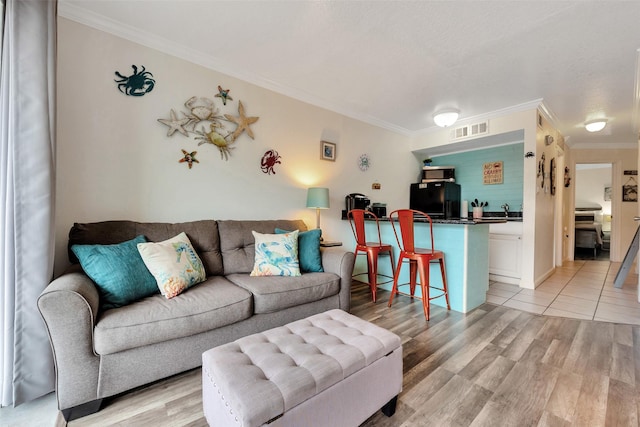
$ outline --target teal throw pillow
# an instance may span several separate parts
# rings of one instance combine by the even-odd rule
[[[156,281],[145,265],[136,244],[146,242],[146,237],[139,236],[131,240],[117,244],[107,245],[72,245],[71,249],[78,259],[85,273],[95,282],[100,295],[101,307],[106,309],[119,307],[159,292]]]
[[[300,232],[298,236],[298,253],[300,265],[300,270],[303,272],[324,272],[320,248],[321,229],[314,229],[312,230]],[[287,233],[290,232],[282,229],[276,228],[274,233],[279,234]]]

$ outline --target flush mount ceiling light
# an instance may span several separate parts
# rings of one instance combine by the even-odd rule
[[[457,120],[459,116],[459,110],[455,109],[446,109],[438,112],[434,114],[433,119],[436,125],[443,127],[447,127],[453,125]]]
[[[591,120],[584,123],[585,129],[589,132],[596,132],[601,131],[605,127],[607,123],[607,119],[593,119],[595,120]]]

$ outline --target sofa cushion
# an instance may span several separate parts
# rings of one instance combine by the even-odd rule
[[[117,221],[110,221],[90,223],[75,223],[69,233],[69,260],[73,263],[78,263],[77,259],[70,249],[73,244],[113,244],[132,239],[139,235],[145,236],[148,241],[155,242],[164,241],[182,232],[186,233],[196,251],[202,260],[207,276],[223,274],[223,267],[217,223],[215,220],[206,220],[178,223],[146,223],[121,220]]]
[[[186,234],[183,232],[173,238],[157,243],[138,243],[137,248],[146,266],[153,275],[162,294],[169,299],[176,296],[188,288],[205,280],[206,276],[202,262],[193,248]]]
[[[301,272],[323,272],[322,257],[320,249],[321,233],[321,229],[311,229],[313,230],[299,232],[298,239],[298,253]],[[290,232],[276,227],[275,232],[276,234]]]
[[[254,313],[259,314],[273,312],[294,306],[320,300],[338,294],[340,289],[340,277],[332,273],[306,273],[299,277],[267,276],[255,277],[244,274],[228,274],[227,279],[252,293],[254,301]]]
[[[223,277],[213,276],[197,286],[190,288],[178,296],[168,300],[160,295],[151,296],[121,308],[104,311],[97,321],[94,331],[95,352],[104,355],[196,334],[231,324],[250,317],[253,313],[252,295],[247,291],[231,283]]]
[[[113,308],[120,307],[158,292],[155,282],[138,252],[137,245],[147,240],[143,236],[139,236],[133,239],[116,244],[102,245],[97,244],[87,245],[74,245],[70,248],[78,258],[84,271],[96,285],[100,296],[100,302],[101,308]]]
[[[254,240],[252,231],[265,234],[273,233],[276,228],[291,230],[307,231],[305,223],[301,220],[220,220],[217,222],[220,239],[220,246],[223,262],[225,275],[237,273],[250,273],[253,269],[255,257]]]
[[[255,239],[255,263],[250,275],[255,276],[301,276],[298,257],[298,229],[290,233],[278,234],[264,234],[253,231],[252,233]]]

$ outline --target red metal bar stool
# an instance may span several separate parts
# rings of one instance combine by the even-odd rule
[[[391,244],[385,244],[381,242],[380,228],[378,218],[376,215],[369,211],[358,209],[348,211],[347,216],[356,241],[354,264],[358,255],[366,254],[367,258],[367,273],[361,273],[351,276],[354,277],[364,274],[368,274],[368,282],[371,289],[373,302],[376,302],[376,298],[377,286],[382,284],[389,283],[393,280],[393,277],[377,273],[378,259],[380,254],[388,253],[390,259],[391,271],[394,271],[393,248]],[[367,242],[365,227],[365,218],[370,218],[375,221],[377,229],[377,236],[378,240],[373,242]],[[378,282],[378,276],[389,278],[389,281]]]
[[[415,292],[417,272],[420,276],[421,298],[426,319],[430,318],[429,304],[430,300],[445,296],[447,309],[450,310],[445,270],[444,252],[434,249],[434,243],[432,221],[428,215],[420,211],[408,209],[392,211],[389,216],[400,251],[397,267],[395,271],[393,287],[388,305],[391,307],[395,294],[407,295],[413,298]],[[414,221],[424,222],[429,224],[431,248],[416,248],[414,244]],[[410,288],[410,294],[403,293],[398,290],[398,286],[402,286],[407,284],[397,285],[402,265],[404,260],[409,260]],[[443,288],[430,287],[429,268],[431,261],[439,263],[442,277]],[[430,296],[429,287],[442,291],[435,296]],[[400,228],[401,240],[396,227]]]

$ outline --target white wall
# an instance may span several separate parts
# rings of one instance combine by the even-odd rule
[[[407,137],[275,93],[242,81],[65,19],[60,17],[58,39],[58,119],[56,253],[56,275],[68,264],[66,248],[68,232],[73,223],[120,219],[143,221],[176,222],[200,219],[245,219],[302,218],[311,229],[315,226],[315,212],[305,208],[307,186],[327,186],[331,191],[331,210],[321,212],[324,236],[332,240],[342,240],[349,249],[354,242],[348,224],[340,219],[346,193],[357,192],[367,194],[375,202],[387,202],[389,210],[408,206],[409,183],[414,181],[420,166],[411,153]],[[183,103],[192,96],[213,98],[218,84],[230,89],[233,100],[225,107],[215,98],[222,113],[237,115],[237,100],[243,101],[247,115],[261,117],[252,127],[256,140],[242,134],[229,160],[221,160],[219,152],[210,145],[197,146],[196,142],[177,133],[167,138],[167,127],[156,120],[169,117],[170,110],[184,111]],[[116,70],[130,75],[131,64],[144,65],[154,76],[156,85],[153,91],[142,97],[125,96],[119,92],[114,81]],[[276,149],[282,157],[282,164],[276,166],[276,175],[266,175],[260,169],[260,159],[268,149]],[[322,139],[337,143],[337,161],[320,161],[320,143]],[[190,170],[179,162],[182,148],[197,152],[199,162]],[[357,158],[367,152],[371,159],[371,169],[362,173],[357,166]],[[381,184],[381,190],[370,190],[373,181]]]
[[[604,188],[612,186],[612,168],[611,164],[603,164],[587,165],[583,164],[581,168],[576,167],[575,182],[575,197],[576,203],[583,202],[588,203],[589,206],[594,205],[598,205],[602,207],[601,214],[611,214],[611,200],[604,200]]]

